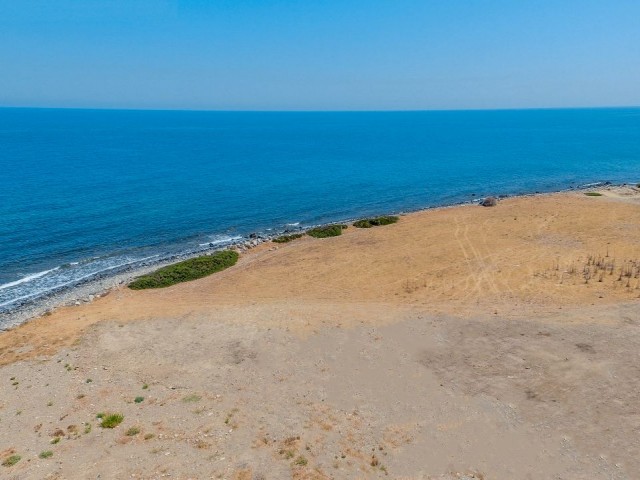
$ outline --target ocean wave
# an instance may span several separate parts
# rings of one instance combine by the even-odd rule
[[[205,243],[201,243],[198,245],[202,247],[205,246],[213,246],[231,242],[242,239],[242,237],[240,236],[235,236],[231,237],[225,237],[220,239],[214,240]]]
[[[87,279],[115,269],[146,261],[161,256],[158,254],[131,260],[123,263],[119,263],[72,278],[70,280],[52,285],[48,285],[44,288],[21,295],[0,303],[0,308],[8,306],[24,300],[32,299],[80,282]],[[31,275],[31,281],[42,277],[47,273],[60,269],[60,267],[55,268],[38,274]],[[15,286],[28,281],[26,278],[11,284],[6,284],[3,286]],[[39,276],[34,278],[35,275]]]
[[[15,281],[0,285],[0,290],[16,286],[42,277],[50,273],[59,269],[61,267],[55,267],[55,268],[36,273],[27,276]]]

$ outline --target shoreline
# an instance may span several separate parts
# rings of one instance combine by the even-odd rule
[[[640,293],[640,187],[591,188],[601,196],[589,196],[580,191],[507,198],[491,209],[470,205],[431,209],[405,215],[396,223],[368,229],[350,228],[338,236],[321,240],[307,236],[286,244],[262,244],[243,255],[234,266],[212,275],[161,289],[132,290],[122,285],[90,303],[64,307],[0,334],[0,364],[4,388],[0,389],[3,456],[19,455],[26,460],[10,468],[21,478],[75,478],[80,474],[113,478],[181,477],[266,478],[346,479],[364,475],[368,478],[436,478],[579,478],[624,480],[638,477],[640,462],[633,448],[637,432],[637,409],[632,408],[639,387]],[[118,414],[123,424],[112,429],[101,428],[100,413]],[[53,462],[39,455],[50,450]]]
[[[289,233],[304,233],[312,228],[339,223],[352,223],[364,217],[349,219],[340,219],[327,223],[311,225],[294,229],[286,229],[276,233],[256,232],[222,244],[203,248],[174,254],[156,261],[147,261],[143,260],[132,262],[140,265],[115,267],[113,273],[106,270],[94,274],[84,280],[59,287],[0,313],[0,334],[36,318],[44,316],[61,307],[77,306],[91,302],[96,299],[106,295],[114,289],[127,284],[137,277],[151,272],[163,267],[185,260],[227,249],[235,249],[242,253],[269,242],[281,235]],[[519,198],[530,198],[596,189],[625,187],[634,184],[629,182],[616,184],[606,181],[598,181],[563,189],[545,192],[528,192],[511,195],[499,194],[494,196],[499,200]],[[442,205],[430,206],[407,210],[381,213],[375,215],[410,215],[422,212],[443,210],[471,205],[479,205],[484,197],[478,197],[471,200]]]

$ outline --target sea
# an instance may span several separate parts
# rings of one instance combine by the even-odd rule
[[[603,182],[620,183],[640,182],[640,108],[381,112],[237,112],[38,109],[0,108],[0,313],[10,314],[53,294],[128,269],[245,240],[250,234],[271,234],[379,214],[403,212],[468,202],[490,195],[514,195],[570,189]]]

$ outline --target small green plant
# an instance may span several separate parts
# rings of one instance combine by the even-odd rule
[[[369,228],[377,226],[389,225],[390,224],[397,223],[400,217],[394,216],[381,216],[379,217],[369,218],[356,221],[353,225],[358,228]]]
[[[99,419],[101,419],[105,417],[105,413],[101,412],[100,412],[96,414],[96,418]]]
[[[286,450],[284,453],[286,459],[290,459],[294,457],[295,455],[293,451],[291,450]]]
[[[21,456],[17,455],[12,455],[4,460],[2,463],[2,466],[9,467],[10,467],[16,464],[21,460]]]
[[[273,242],[278,243],[287,243],[299,238],[300,238],[304,235],[300,233],[296,233],[298,234],[292,234],[284,235],[277,237],[273,239]]]
[[[145,390],[149,388],[148,384],[144,383],[146,384],[143,384],[142,389]]]
[[[343,230],[347,228],[348,225],[336,224],[334,225],[330,225],[318,227],[312,229],[307,232],[308,235],[315,238],[322,238],[333,237],[341,235]]]
[[[181,400],[186,403],[196,402],[201,400],[201,396],[200,396],[196,394],[191,394],[186,396]]]
[[[124,420],[124,416],[122,414],[114,413],[112,414],[108,414],[103,417],[100,426],[103,428],[107,428],[111,429],[117,427]]]
[[[135,426],[134,427],[130,427],[126,432],[126,435],[129,436],[134,436],[140,433],[140,428]]]
[[[85,383],[90,384],[88,383],[92,383],[93,380],[91,378],[87,378],[89,379],[86,379]]]
[[[50,442],[50,444],[54,444],[54,445],[60,442],[61,437],[57,436],[53,438]]]
[[[151,433],[148,433],[144,435],[144,440],[149,440],[153,438],[154,438],[155,435]]]
[[[49,450],[45,450],[47,451],[43,451],[37,456],[42,459],[46,459],[51,457],[53,456],[53,452]]]
[[[138,397],[135,397],[134,402],[138,404],[144,401],[144,397],[140,396],[136,396]]]
[[[48,407],[52,406],[53,404],[52,400],[51,402],[50,400],[47,404]]]
[[[308,462],[308,460],[302,455],[301,455],[294,461],[295,465],[302,466],[306,466]]]
[[[603,196],[603,194],[598,192],[585,192],[584,194],[587,196],[596,197]]]
[[[90,423],[86,423],[85,426],[84,430],[84,434],[89,434],[92,430],[92,425]]]
[[[239,257],[238,253],[232,250],[223,250],[215,253],[211,255],[207,255],[187,260],[161,268],[153,273],[139,277],[128,285],[130,289],[139,290],[153,288],[164,288],[179,283],[202,278],[235,265]]]

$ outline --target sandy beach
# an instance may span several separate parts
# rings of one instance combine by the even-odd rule
[[[86,305],[63,307],[0,335],[0,463],[15,459],[0,467],[0,478],[31,479],[139,478],[310,479],[640,479],[640,258],[640,188],[620,187],[600,188],[601,197],[572,192],[505,199],[489,209],[470,204],[403,215],[397,224],[367,229],[348,228],[342,236],[324,239],[304,238],[282,246],[269,242],[242,254],[236,266],[206,278],[163,289],[136,291],[121,287]],[[101,428],[98,413],[120,413],[125,419],[113,429]]]

